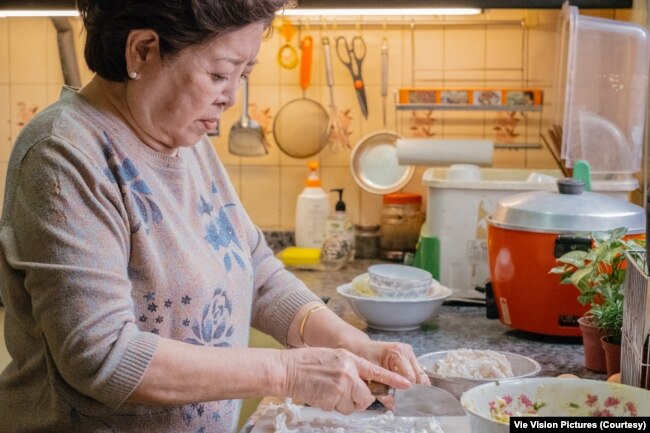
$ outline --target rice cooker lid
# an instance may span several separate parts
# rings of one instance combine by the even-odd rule
[[[625,226],[630,234],[643,233],[645,229],[645,213],[643,208],[632,203],[608,195],[584,191],[584,183],[577,179],[567,178],[558,180],[558,191],[537,191],[514,194],[501,199],[494,214],[488,219],[489,223],[496,226],[527,231],[544,232],[584,232],[605,231]]]

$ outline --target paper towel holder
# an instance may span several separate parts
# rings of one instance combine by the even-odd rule
[[[485,166],[492,166],[494,149],[494,142],[490,140],[478,139],[453,139],[411,138],[407,139],[401,138],[396,141],[397,158],[400,165],[412,165],[443,166],[453,164],[471,164]]]

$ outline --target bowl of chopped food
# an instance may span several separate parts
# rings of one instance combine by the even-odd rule
[[[470,427],[473,433],[508,433],[510,417],[592,417],[572,422],[587,423],[595,423],[595,426],[579,425],[560,425],[562,419],[546,421],[547,430],[573,429],[582,431],[591,430],[599,430],[598,422],[593,417],[626,417],[647,416],[650,412],[650,391],[622,384],[594,380],[545,377],[493,382],[475,387],[465,392],[460,401],[468,415]],[[616,431],[616,420],[609,420],[608,430]],[[557,425],[548,425],[548,423],[557,423]],[[629,422],[634,420],[625,419]]]
[[[459,399],[466,390],[488,382],[518,379],[537,376],[541,370],[540,364],[533,359],[513,353],[487,350],[477,350],[464,348],[460,349],[434,352],[418,357],[418,361],[430,379],[432,385],[446,390]]]

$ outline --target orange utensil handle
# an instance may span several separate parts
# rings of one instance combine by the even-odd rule
[[[310,36],[305,36],[301,42],[301,51],[300,80],[300,85],[304,92],[310,85],[311,75],[312,58],[313,44],[313,38]]]

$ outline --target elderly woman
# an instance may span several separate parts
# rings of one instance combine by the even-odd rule
[[[35,117],[17,139],[10,162],[0,236],[1,295],[6,307],[6,343],[13,360],[0,377],[0,432],[234,432],[242,398],[269,395],[290,397],[323,409],[348,413],[365,408],[374,400],[363,380],[376,380],[402,389],[427,378],[420,376],[411,347],[398,343],[375,342],[340,319],[274,258],[261,233],[249,219],[205,133],[214,129],[223,112],[234,104],[240,79],[252,73],[263,35],[284,0],[132,0],[128,1],[78,0],[87,35],[85,58],[95,77],[82,90],[64,89],[59,101]],[[271,335],[294,350],[246,349],[250,325]]]

